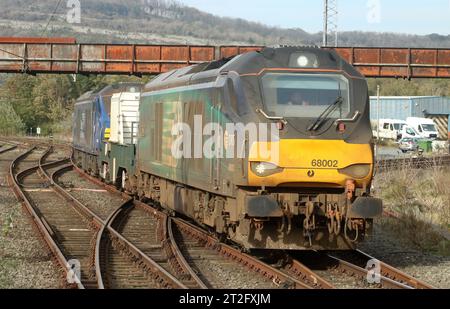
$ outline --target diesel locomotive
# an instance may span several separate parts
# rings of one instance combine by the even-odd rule
[[[78,137],[84,129],[80,120],[83,103],[75,106],[74,146],[75,160],[85,170],[121,188],[137,198],[150,200],[175,215],[183,216],[247,249],[326,250],[332,249],[345,250],[354,248],[370,231],[373,219],[382,214],[382,201],[371,196],[370,192],[374,169],[373,137],[369,117],[369,101],[367,83],[360,73],[333,51],[311,47],[264,48],[264,50],[182,68],[158,75],[138,93],[120,89],[113,95],[112,106],[106,108],[111,125],[102,125],[101,142],[90,152],[84,151]]]
[[[109,139],[110,129],[111,97],[114,93],[127,92],[140,92],[142,85],[138,83],[118,83],[87,92],[80,97],[76,102],[74,107],[72,131],[73,155],[78,164],[88,171],[98,174],[99,165],[98,164],[98,157],[103,145],[103,141]]]

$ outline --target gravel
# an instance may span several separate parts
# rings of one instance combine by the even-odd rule
[[[274,289],[279,288],[276,284],[267,278],[258,274],[235,261],[227,259],[227,258],[213,249],[205,247],[196,240],[174,228],[174,235],[181,252],[192,268],[206,284],[208,286],[215,289],[221,288],[232,289]]]
[[[356,277],[351,276],[348,274],[343,273],[337,270],[331,270],[323,271],[315,270],[314,272],[316,273],[324,279],[329,282],[335,287],[339,289],[377,289],[377,287],[370,285],[363,279]]]
[[[41,239],[33,228],[30,220],[20,204],[8,187],[7,182],[7,178],[9,165],[12,159],[19,155],[20,151],[16,150],[0,155],[0,223],[1,227],[0,242],[0,288],[57,288],[61,287],[62,280],[62,273],[58,267],[52,260],[52,256]]]
[[[106,221],[110,214],[122,205],[125,201],[121,196],[108,192],[101,187],[83,178],[75,171],[68,171],[58,178],[58,182],[62,187],[67,189],[69,193],[85,205],[102,219]]]
[[[373,235],[364,243],[360,245],[359,249],[386,263],[403,271],[408,274],[433,286],[446,289],[450,288],[450,257],[435,255],[431,253],[422,251],[412,244],[400,239],[386,228],[384,223],[386,219],[380,219],[375,223]]]
[[[216,280],[221,282],[221,286],[225,287],[228,289],[271,289],[278,288],[275,284],[251,271],[239,266],[233,264],[237,262],[218,261],[213,259],[208,260],[206,258],[202,260],[197,260],[195,264],[198,269],[201,269],[202,273],[209,273],[209,276],[214,276]]]

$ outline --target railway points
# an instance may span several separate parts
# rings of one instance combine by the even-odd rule
[[[56,258],[66,262],[70,259],[76,257],[82,260],[82,269],[88,269],[90,273],[82,272],[80,283],[67,287],[90,288],[205,288],[245,288],[246,284],[263,288],[274,288],[331,289],[345,287],[345,283],[340,282],[332,276],[347,276],[353,280],[360,280],[357,286],[366,288],[372,285],[365,282],[368,272],[363,266],[367,261],[374,258],[361,251],[341,252],[322,254],[313,257],[299,253],[278,260],[286,262],[270,266],[267,259],[258,254],[254,257],[246,255],[227,245],[221,244],[220,240],[181,218],[171,218],[157,206],[127,199],[125,195],[113,186],[105,184],[80,170],[67,155],[67,147],[56,150],[45,144],[35,144],[11,163],[11,176],[16,192],[27,206],[43,239]],[[371,287],[375,288],[428,289],[433,287],[385,263],[381,262],[381,282]],[[93,201],[81,202],[74,196],[74,184],[95,200],[107,192],[113,202],[108,210],[104,204]],[[49,205],[54,205],[55,197],[66,201],[60,211],[50,210]],[[60,262],[61,271],[68,273],[67,264]],[[70,234],[76,232],[77,237],[72,240]],[[322,269],[329,269],[330,274],[325,275]],[[80,233],[87,234],[83,238]],[[71,185],[67,186],[69,178]]]

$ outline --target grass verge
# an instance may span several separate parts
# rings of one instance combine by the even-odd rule
[[[385,209],[396,214],[399,218],[382,218],[379,223],[387,230],[395,234],[399,240],[413,245],[419,249],[446,256],[450,256],[450,240],[449,236],[450,222],[450,169],[446,167],[432,166],[427,169],[414,169],[406,164],[399,169],[386,171],[377,175],[375,179],[375,194],[384,200]]]

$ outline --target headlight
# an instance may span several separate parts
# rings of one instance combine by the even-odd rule
[[[277,166],[277,165],[267,162],[251,162],[251,169],[253,173],[260,177],[266,177],[283,171],[283,168]]]
[[[351,177],[358,179],[360,179],[364,178],[368,176],[371,170],[371,165],[367,164],[355,164],[357,165],[352,165],[343,169],[339,169],[338,171],[340,174],[344,174]]]
[[[302,55],[297,59],[297,63],[299,67],[307,67],[309,63],[309,59],[306,56]]]
[[[319,63],[317,55],[314,54],[310,52],[295,52],[297,53],[292,53],[290,56],[289,63],[289,67],[300,68],[315,68],[319,67]]]

